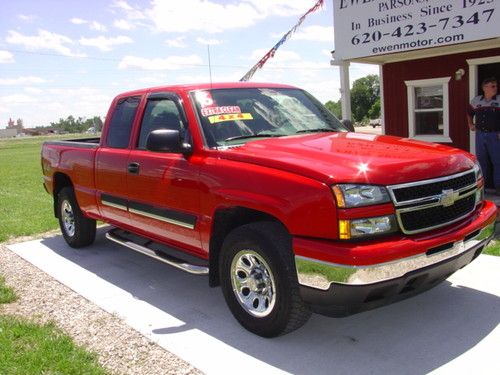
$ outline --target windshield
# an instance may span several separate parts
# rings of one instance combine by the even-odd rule
[[[210,147],[227,146],[235,145],[262,138],[271,137],[276,137],[314,132],[325,132],[348,131],[337,118],[330,113],[323,105],[309,94],[299,89],[267,88],[245,88],[241,89],[220,89],[197,91],[190,93],[196,106],[206,140]]]

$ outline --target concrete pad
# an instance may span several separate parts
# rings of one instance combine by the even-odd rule
[[[409,300],[346,318],[336,319],[316,315],[301,329],[288,335],[274,339],[263,339],[244,330],[230,314],[219,288],[210,289],[206,277],[187,274],[106,240],[102,228],[93,246],[78,250],[68,247],[61,236],[11,245],[10,249],[45,272],[109,312],[118,315],[128,324],[166,349],[182,358],[207,374],[253,374],[261,372],[267,374],[291,373],[296,374],[413,374],[500,373],[500,363],[496,357],[500,346],[500,258],[482,255],[471,264],[434,289]]]

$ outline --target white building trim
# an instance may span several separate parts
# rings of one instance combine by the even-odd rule
[[[408,112],[408,123],[409,137],[415,139],[432,142],[447,143],[452,143],[452,140],[449,135],[449,93],[448,84],[451,77],[440,77],[442,78],[437,78],[418,80],[405,81],[407,88]],[[416,134],[415,117],[416,111],[422,112],[435,111],[436,109],[429,110],[423,109],[417,110],[415,104],[415,88],[422,87],[436,86],[438,85],[442,85],[443,91],[443,105],[442,109],[443,113],[443,135],[420,135]]]

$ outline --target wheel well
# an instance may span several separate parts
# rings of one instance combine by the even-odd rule
[[[222,209],[217,211],[214,216],[211,234],[209,249],[210,258],[209,261],[210,270],[209,281],[209,285],[213,287],[220,285],[219,278],[219,272],[218,267],[220,251],[225,238],[229,232],[238,227],[252,222],[267,221],[276,222],[282,224],[285,229],[285,226],[275,217],[263,212],[242,207],[230,207],[232,208]]]
[[[68,187],[73,187],[73,185],[69,177],[66,175],[62,173],[56,173],[53,178],[54,179],[53,200],[54,216],[58,218],[57,201],[59,192],[64,188],[70,186]]]

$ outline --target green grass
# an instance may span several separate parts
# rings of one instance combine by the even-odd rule
[[[43,325],[36,324],[20,318],[7,315],[0,315],[0,373],[9,375],[68,374],[106,374],[105,370],[98,364],[96,356],[75,345],[70,337],[65,334],[51,323]],[[12,289],[5,285],[5,279],[0,275],[0,304],[12,303],[17,297]]]
[[[0,277],[0,304],[4,304],[13,302],[18,299],[13,289],[5,285],[5,280],[1,275]]]
[[[500,256],[500,240],[492,240],[489,245],[483,252],[485,254],[497,256]]]
[[[11,139],[0,139],[0,243],[12,237],[27,235],[44,232],[57,228],[58,224],[53,214],[52,199],[45,191],[42,184],[42,174],[40,160],[41,145],[44,141],[52,139],[63,139],[74,138],[74,135],[66,135],[62,136],[42,137],[31,137]]]
[[[0,316],[0,370],[2,374],[36,375],[43,374],[106,374],[105,370],[99,366],[96,356],[75,345],[71,339],[51,323],[43,325],[34,324],[25,320],[10,316]]]

